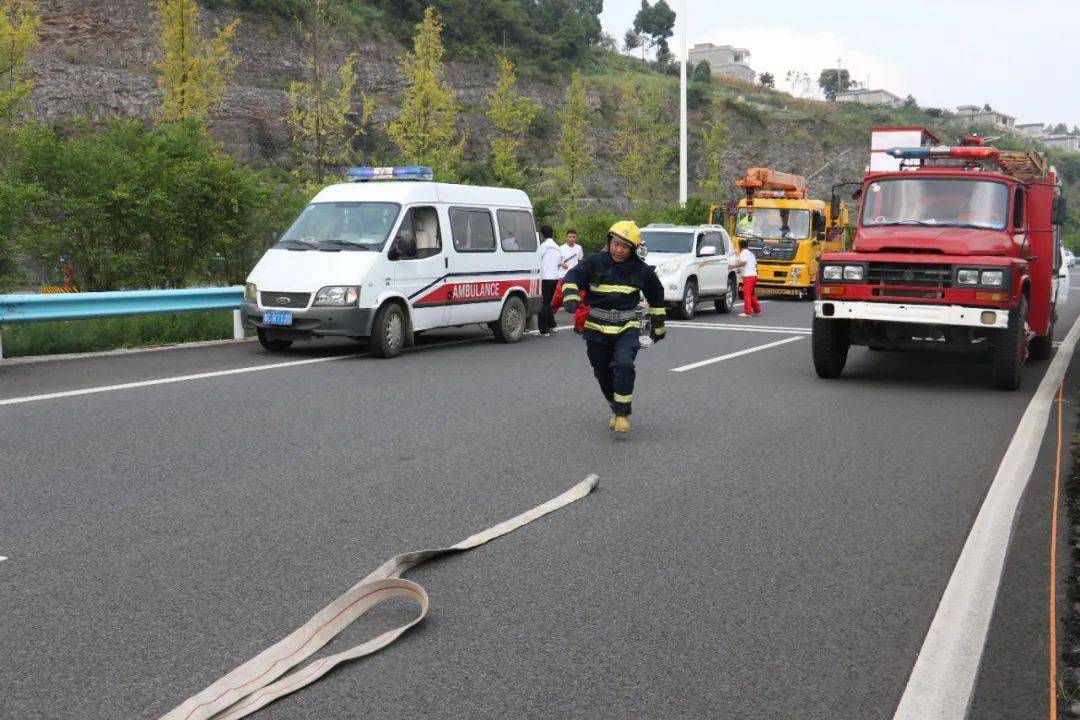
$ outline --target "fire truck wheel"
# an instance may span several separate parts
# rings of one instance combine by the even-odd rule
[[[1030,340],[1029,345],[1029,359],[1033,361],[1045,361],[1049,359],[1051,355],[1054,335],[1055,323],[1052,319],[1046,336],[1037,336]]]
[[[819,377],[827,379],[840,378],[845,365],[850,345],[847,336],[846,321],[814,317],[812,328],[812,352],[815,369]]]
[[[688,279],[686,283],[682,300],[674,309],[673,313],[676,318],[683,320],[691,320],[694,316],[696,308],[698,291],[696,280],[692,279]]]
[[[294,341],[283,339],[270,337],[263,328],[257,328],[256,332],[259,343],[265,350],[273,352],[278,352],[286,350],[291,347]]]
[[[408,328],[405,316],[401,306],[391,302],[382,306],[376,315],[369,343],[369,352],[376,358],[394,358],[402,352],[406,344],[406,335]]]
[[[1000,332],[993,350],[993,373],[995,386],[1000,390],[1015,391],[1020,385],[1024,354],[1027,301],[1025,297],[1021,302],[1017,310],[1010,314],[1009,326]]]
[[[506,343],[515,343],[521,340],[524,335],[527,321],[527,313],[523,302],[518,296],[510,296],[504,305],[498,321],[488,324],[498,341]]]

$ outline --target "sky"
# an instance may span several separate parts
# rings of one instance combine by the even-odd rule
[[[749,65],[758,72],[772,72],[780,89],[789,90],[784,79],[790,69],[806,72],[816,80],[822,68],[840,66],[849,70],[853,79],[901,96],[913,95],[921,106],[954,109],[959,105],[988,103],[996,110],[1018,117],[1016,121],[1080,124],[1080,93],[1074,90],[1075,74],[1080,68],[1080,0],[1041,0],[1027,3],[997,0],[910,0],[878,4],[863,0],[772,0],[768,2],[721,2],[714,0],[666,0],[679,15],[685,2],[689,19],[687,38],[689,45],[701,42],[742,47],[750,51]],[[601,18],[605,31],[621,41],[638,10],[642,0],[605,0]],[[670,46],[678,52],[682,18]]]

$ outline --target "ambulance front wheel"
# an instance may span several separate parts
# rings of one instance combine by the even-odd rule
[[[524,302],[518,296],[511,296],[504,304],[499,320],[489,324],[497,340],[506,343],[515,343],[521,340],[525,332],[527,320],[527,314]]]
[[[259,343],[266,351],[278,352],[286,350],[293,344],[292,340],[270,337],[263,328],[257,328],[256,332]]]
[[[408,330],[408,325],[402,307],[393,302],[383,305],[376,314],[369,343],[369,352],[374,356],[380,358],[390,358],[398,356],[403,350],[406,344],[406,334]]]

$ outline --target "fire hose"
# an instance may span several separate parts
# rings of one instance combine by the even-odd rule
[[[448,547],[404,553],[392,557],[289,635],[162,716],[161,720],[235,720],[249,715],[268,704],[315,681],[339,664],[372,654],[391,643],[424,618],[429,610],[429,598],[423,587],[399,576],[417,565],[444,555],[469,550],[515,530],[588,495],[598,484],[597,475],[591,475],[568,491],[534,508]],[[313,655],[353,622],[375,606],[394,598],[404,598],[414,601],[419,607],[419,614],[408,623],[389,630],[353,648],[321,658],[286,676],[287,672]]]

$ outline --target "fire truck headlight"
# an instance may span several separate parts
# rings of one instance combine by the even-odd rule
[[[996,287],[1000,287],[1003,285],[1004,277],[1004,271],[1000,270],[985,270],[981,272],[981,284],[985,286]]]
[[[979,271],[976,269],[959,269],[957,272],[957,283],[961,285],[979,285]]]
[[[864,278],[864,267],[859,265],[848,265],[843,267],[843,279],[853,281],[862,281]]]
[[[823,269],[823,279],[829,281],[834,281],[843,279],[843,267],[839,265],[825,265]]]

